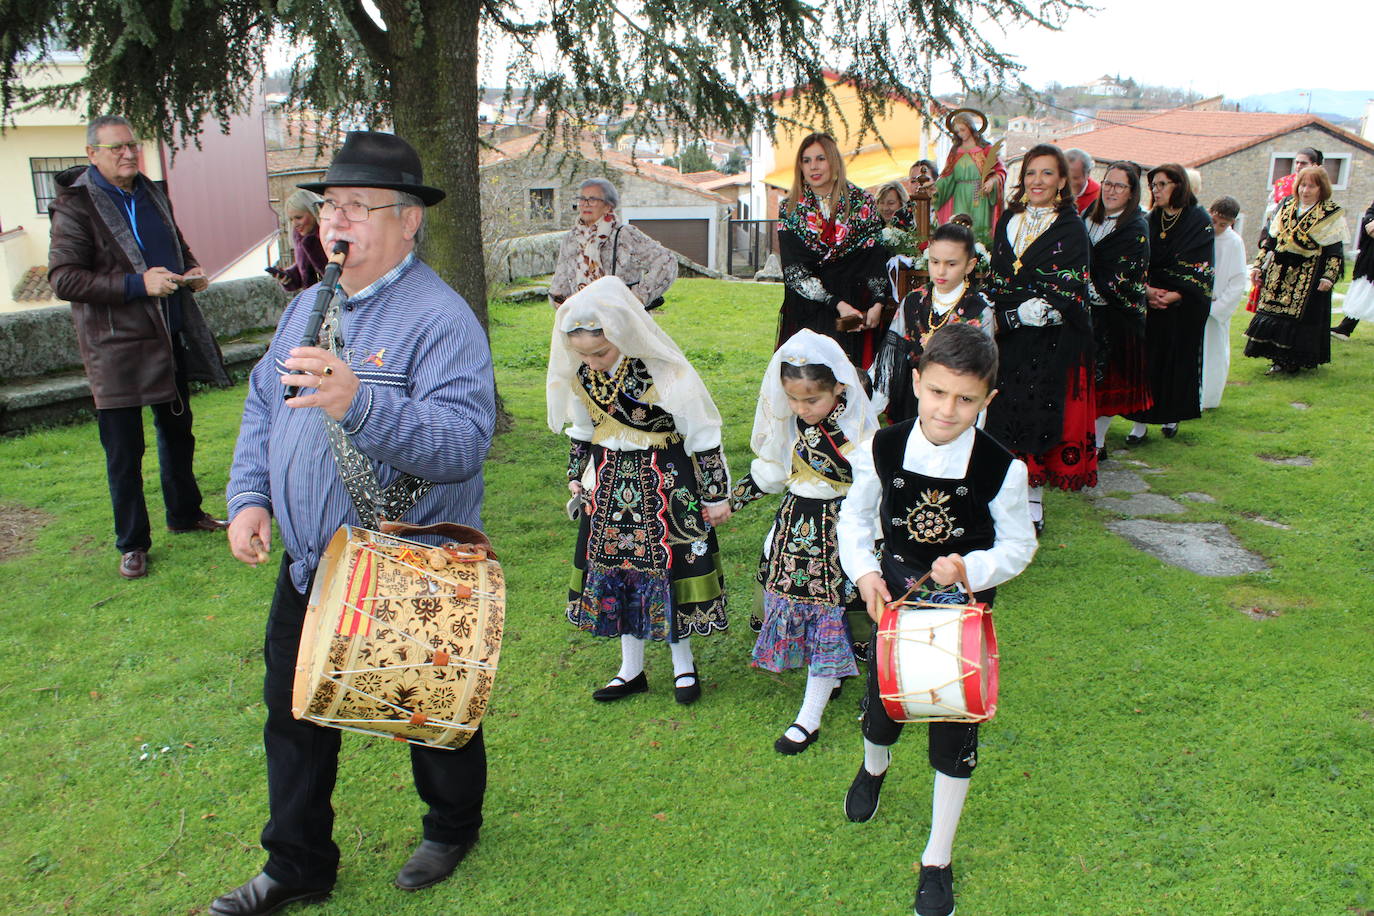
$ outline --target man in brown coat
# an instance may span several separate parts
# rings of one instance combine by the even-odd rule
[[[226,525],[205,514],[193,470],[194,442],[188,378],[229,385],[220,351],[191,294],[209,283],[176,227],[166,195],[139,171],[139,145],[125,119],[106,115],[88,124],[86,151],[92,165],[74,167],[58,175],[59,195],[50,206],[51,230],[48,279],[58,297],[71,302],[78,341],[96,406],[114,514],[120,575],[132,579],[146,575],[151,536],[142,483],[144,443],[142,407],[153,407],[167,526],[173,532],[223,529]]]

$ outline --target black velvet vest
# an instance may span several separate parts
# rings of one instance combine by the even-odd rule
[[[918,579],[925,575],[937,558],[953,553],[961,554],[990,548],[996,540],[995,527],[989,505],[999,492],[1014,455],[977,428],[965,478],[956,479],[939,478],[908,471],[901,466],[907,442],[917,421],[913,419],[882,429],[875,434],[872,449],[876,473],[884,485],[880,509],[880,521],[884,539],[881,562],[883,575],[894,598],[904,593]],[[975,599],[991,605],[996,588],[976,593]]]

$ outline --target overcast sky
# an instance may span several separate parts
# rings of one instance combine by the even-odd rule
[[[1133,78],[1139,83],[1190,88],[1204,96],[1222,94],[1235,98],[1290,89],[1368,90],[1374,97],[1374,75],[1367,52],[1369,33],[1374,23],[1374,7],[1366,0],[1340,0],[1332,4],[1314,4],[1310,11],[1301,4],[1267,4],[1244,0],[1152,0],[1148,3],[1096,0],[1098,12],[1075,14],[1059,33],[1028,29],[1010,33],[1000,45],[1027,67],[1022,77],[1036,89],[1054,81],[1067,85],[1082,85],[1104,74]]]

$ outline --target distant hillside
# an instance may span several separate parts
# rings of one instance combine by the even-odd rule
[[[1320,89],[1312,90],[1310,109],[1313,113],[1337,114],[1344,118],[1360,118],[1364,113],[1367,100],[1374,98],[1374,88],[1364,90],[1330,90]],[[1248,96],[1237,100],[1227,100],[1238,102],[1244,111],[1268,111],[1280,113],[1304,112],[1309,110],[1309,100],[1302,90],[1289,90],[1281,92]]]

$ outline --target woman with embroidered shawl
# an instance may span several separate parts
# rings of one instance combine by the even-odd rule
[[[1029,474],[1031,516],[1038,534],[1044,527],[1042,496],[1046,484],[1070,491],[1097,485],[1097,456],[1094,437],[1093,340],[1086,299],[1090,244],[1068,183],[1068,163],[1059,147],[1041,143],[1027,152],[1016,197],[998,223],[994,237],[988,293],[996,311],[1000,364],[996,398],[988,409],[984,430],[1027,463]]]
[[[883,227],[870,194],[846,180],[844,163],[833,138],[820,132],[806,136],[798,148],[792,189],[780,205],[778,237],[785,289],[775,349],[803,328],[834,338],[857,368],[865,368],[872,359],[878,327],[891,298],[886,269],[888,252],[878,239]],[[837,330],[837,321],[845,321],[846,331]]]
[[[644,669],[645,640],[666,641],[671,649],[677,702],[693,703],[701,692],[688,637],[727,628],[724,580],[712,523],[728,516],[729,477],[720,440],[721,417],[699,376],[670,337],[657,326],[628,287],[617,277],[602,277],[568,299],[555,314],[547,379],[547,420],[553,432],[566,430],[571,440],[567,477],[573,499],[568,505],[580,524],[566,616],[573,624],[598,636],[621,638],[622,662],[618,674],[592,697],[604,702],[647,691]],[[590,465],[590,482],[582,484]]]
[[[580,183],[577,199],[578,219],[560,244],[555,270],[549,286],[549,296],[555,306],[561,304],[566,298],[602,276],[614,275],[621,278],[648,310],[662,305],[664,294],[677,277],[678,265],[673,253],[639,229],[623,221],[618,215],[619,195],[614,185],[606,179],[592,178]]]
[[[981,113],[970,109],[960,109],[947,116],[946,123],[954,142],[944,168],[936,182],[933,202],[939,223],[949,222],[957,213],[971,214],[974,222],[973,229],[978,241],[991,248],[992,232],[1003,212],[1003,193],[1007,172],[998,154],[1000,143],[994,145],[987,142],[982,132],[986,127],[986,120]],[[981,125],[975,124],[974,115],[982,119]]]
[[[1348,339],[1360,321],[1374,319],[1374,203],[1364,213],[1359,225],[1357,251],[1352,273],[1352,279],[1346,294],[1343,307],[1344,317],[1340,324],[1332,329],[1332,335],[1340,339]]]
[[[824,708],[841,679],[858,674],[846,624],[846,609],[858,594],[839,566],[835,529],[840,504],[853,481],[847,453],[878,430],[877,415],[865,394],[856,370],[834,340],[804,328],[777,349],[763,377],[750,444],[756,456],[749,472],[730,494],[732,511],[770,494],[784,493],[774,523],[765,540],[757,578],[763,588],[764,618],[750,664],[773,673],[806,666],[808,674],[801,711],[773,746],[780,754],[798,754],[816,740]]]
[[[1315,165],[1299,173],[1293,195],[1281,205],[1271,221],[1252,270],[1252,279],[1260,285],[1257,311],[1245,333],[1248,338],[1244,353],[1248,357],[1266,358],[1272,361],[1268,374],[1292,374],[1330,362],[1331,290],[1344,271],[1344,244],[1349,240],[1344,211],[1330,199],[1331,183],[1325,168]]]
[[[1125,160],[1111,165],[1103,176],[1098,197],[1085,214],[1085,221],[1092,247],[1088,293],[1095,347],[1096,444],[1099,459],[1105,457],[1105,435],[1113,417],[1148,408],[1151,403],[1145,353],[1146,294],[1145,279],[1149,261],[1148,222],[1141,208],[1141,167]]]
[[[1174,438],[1180,421],[1201,417],[1201,379],[1205,325],[1210,312],[1213,282],[1214,230],[1210,215],[1198,204],[1184,167],[1173,162],[1152,168],[1148,174],[1153,206],[1148,217],[1150,263],[1146,281],[1146,359],[1152,406],[1126,415],[1134,424],[1125,444],[1134,446],[1146,440],[1148,424],[1158,423],[1165,438]]]

